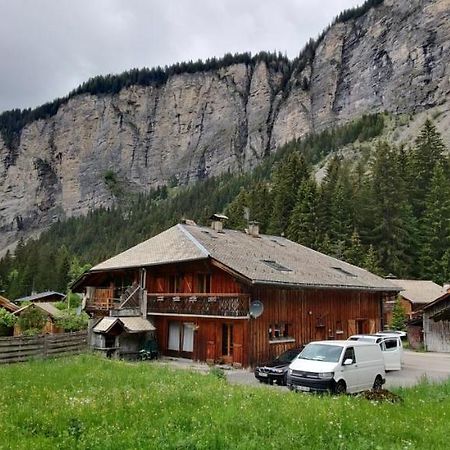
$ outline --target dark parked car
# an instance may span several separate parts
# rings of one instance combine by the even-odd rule
[[[303,350],[304,346],[290,349],[280,355],[273,360],[255,368],[254,375],[261,382],[267,382],[271,384],[275,381],[278,385],[286,385],[288,368],[293,359]]]

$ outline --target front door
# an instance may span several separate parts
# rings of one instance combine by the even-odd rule
[[[233,362],[233,324],[227,323],[222,323],[222,358],[224,362],[229,364]]]

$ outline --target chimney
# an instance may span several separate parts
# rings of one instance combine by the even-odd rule
[[[254,221],[250,221],[248,225],[248,234],[253,237],[259,237],[259,222]]]
[[[228,217],[224,215],[220,214],[214,214],[210,217],[211,223],[211,228],[215,231],[219,233],[223,232],[223,227],[224,221],[228,219]]]

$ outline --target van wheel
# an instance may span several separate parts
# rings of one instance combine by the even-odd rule
[[[346,392],[346,385],[344,381],[343,380],[339,380],[341,381],[338,381],[335,387],[335,393],[339,395],[341,394],[345,394]]]
[[[382,382],[382,377],[379,375],[377,375],[374,382],[372,390],[373,389],[375,391],[380,391],[382,388],[383,383]]]

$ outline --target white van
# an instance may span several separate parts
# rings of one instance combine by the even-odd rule
[[[380,390],[385,381],[385,374],[384,363],[380,347],[373,343],[361,341],[335,340],[337,341],[319,341],[309,343],[297,357],[290,364],[287,377],[287,385],[290,390],[343,393],[354,393],[372,389]]]
[[[383,355],[386,371],[390,371],[401,370],[403,361],[403,345],[400,336],[396,335],[378,334],[379,333],[371,335],[358,335],[350,336],[347,340],[371,342],[379,345]]]

